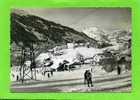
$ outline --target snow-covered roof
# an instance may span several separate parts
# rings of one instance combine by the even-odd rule
[[[65,60],[69,62],[68,65],[72,64],[77,61],[77,55],[78,53],[82,55],[84,58],[88,58],[92,57],[96,54],[98,53],[102,53],[102,50],[97,49],[93,48],[81,47],[77,47],[79,48],[71,49],[64,49],[63,51],[64,53],[62,55],[58,56],[52,56],[51,59],[53,61],[53,65],[50,67],[55,68],[59,67],[59,63],[63,63],[64,59]],[[43,60],[50,57],[48,53],[43,53],[38,56],[36,60],[41,61],[39,62],[43,62]]]

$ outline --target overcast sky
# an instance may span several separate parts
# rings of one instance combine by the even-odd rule
[[[25,8],[21,10],[23,10],[27,11],[29,13],[45,18],[45,19],[53,21],[57,23],[71,27],[79,31],[81,31],[85,28],[90,27],[97,27],[104,30],[108,31],[120,29],[129,29],[131,26],[131,9],[129,8]]]

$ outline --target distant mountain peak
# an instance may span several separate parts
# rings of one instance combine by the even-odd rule
[[[89,36],[90,37],[98,41],[102,41],[107,42],[109,41],[106,36],[106,33],[101,29],[95,26],[93,27],[89,27],[83,30],[83,32]]]
[[[95,27],[88,27],[83,30],[83,32],[95,32],[99,31],[99,28],[94,26]]]

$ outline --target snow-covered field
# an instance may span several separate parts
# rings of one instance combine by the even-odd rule
[[[102,52],[104,49],[89,48],[85,47],[77,47],[79,48],[75,48],[63,49],[56,52],[61,52],[64,54],[57,56],[55,56],[49,53],[41,53],[36,59],[36,61],[39,63],[36,65],[40,65],[39,66],[43,64],[44,59],[51,58],[52,62],[53,60],[53,65],[49,67],[56,69],[59,65],[61,63],[65,60],[66,60],[70,63],[69,64],[75,63],[73,62],[77,62],[77,54],[81,54],[81,55],[85,57],[83,58],[89,58],[94,56],[95,54],[102,53]],[[20,76],[19,73],[20,75],[19,70],[19,66],[16,66],[12,68],[11,71],[11,81],[16,81],[17,75]],[[38,78],[44,80],[42,77],[42,75],[40,72],[37,76]],[[26,60],[25,65],[27,65],[27,67],[30,66],[30,62],[28,60],[27,62]],[[37,68],[37,70],[41,71],[43,69],[41,68]],[[14,75],[15,77],[12,76]]]
[[[70,72],[68,71],[58,72],[54,72],[54,75],[49,78],[48,79],[47,75],[45,76],[40,76],[36,79],[38,80],[29,80],[27,81],[23,84],[20,83],[22,82],[12,82],[11,87],[11,91],[14,92],[55,92],[59,91],[66,92],[79,92],[104,91],[115,91],[115,90],[123,92],[130,92],[131,90],[131,72],[128,71],[128,72],[123,71],[121,75],[117,75],[117,73],[118,72],[114,71],[110,73],[107,73],[99,66],[83,65],[82,68]],[[93,78],[92,77],[93,81],[94,87],[92,87],[88,88],[87,85],[84,85],[84,76],[83,76],[86,69],[90,69],[93,68],[92,70],[93,70],[92,74]],[[44,80],[42,80],[38,78],[42,78]]]
[[[55,92],[59,91],[66,92],[85,92],[104,91],[113,91],[130,92],[131,90],[131,71],[127,71],[123,70],[121,75],[117,75],[117,71],[116,70],[112,72],[108,73],[103,70],[102,67],[102,66],[93,65],[89,64],[85,64],[83,65],[75,70],[71,71],[54,72],[53,77],[52,75],[49,79],[46,73],[45,77],[41,72],[42,68],[38,68],[37,76],[36,80],[32,80],[24,81],[24,84],[21,84],[21,81],[15,81],[17,77],[13,78],[12,77],[12,75],[11,76],[11,80],[12,80],[11,85],[11,91],[14,92]],[[102,53],[103,49],[88,48],[84,47],[78,47],[80,48],[70,49],[64,49],[58,52],[63,52],[63,55],[58,56],[48,55],[48,53],[43,53],[35,60],[40,60],[38,61],[43,62],[44,59],[51,56],[51,58],[54,62],[54,65],[50,67],[55,68],[57,68],[59,63],[64,60],[66,60],[70,62],[71,63],[73,62],[77,54],[78,53],[82,54],[85,58],[93,57],[94,55],[98,53]],[[86,69],[91,70],[92,67],[92,76],[94,86],[89,88],[84,83],[84,73]],[[14,73],[15,75],[19,75],[19,71],[16,71],[16,67],[15,69],[13,68],[11,72],[12,73],[10,74]]]

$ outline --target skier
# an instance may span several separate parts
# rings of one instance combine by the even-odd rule
[[[92,88],[93,87],[92,80],[92,75],[90,71],[88,69],[87,75],[86,75],[88,87],[90,87],[90,84]]]
[[[88,70],[86,70],[84,74],[84,84],[88,83],[87,82],[87,74]]]
[[[90,86],[93,87],[92,80],[92,75],[90,71],[91,70],[86,70],[84,74],[84,84],[87,84],[89,88]]]

